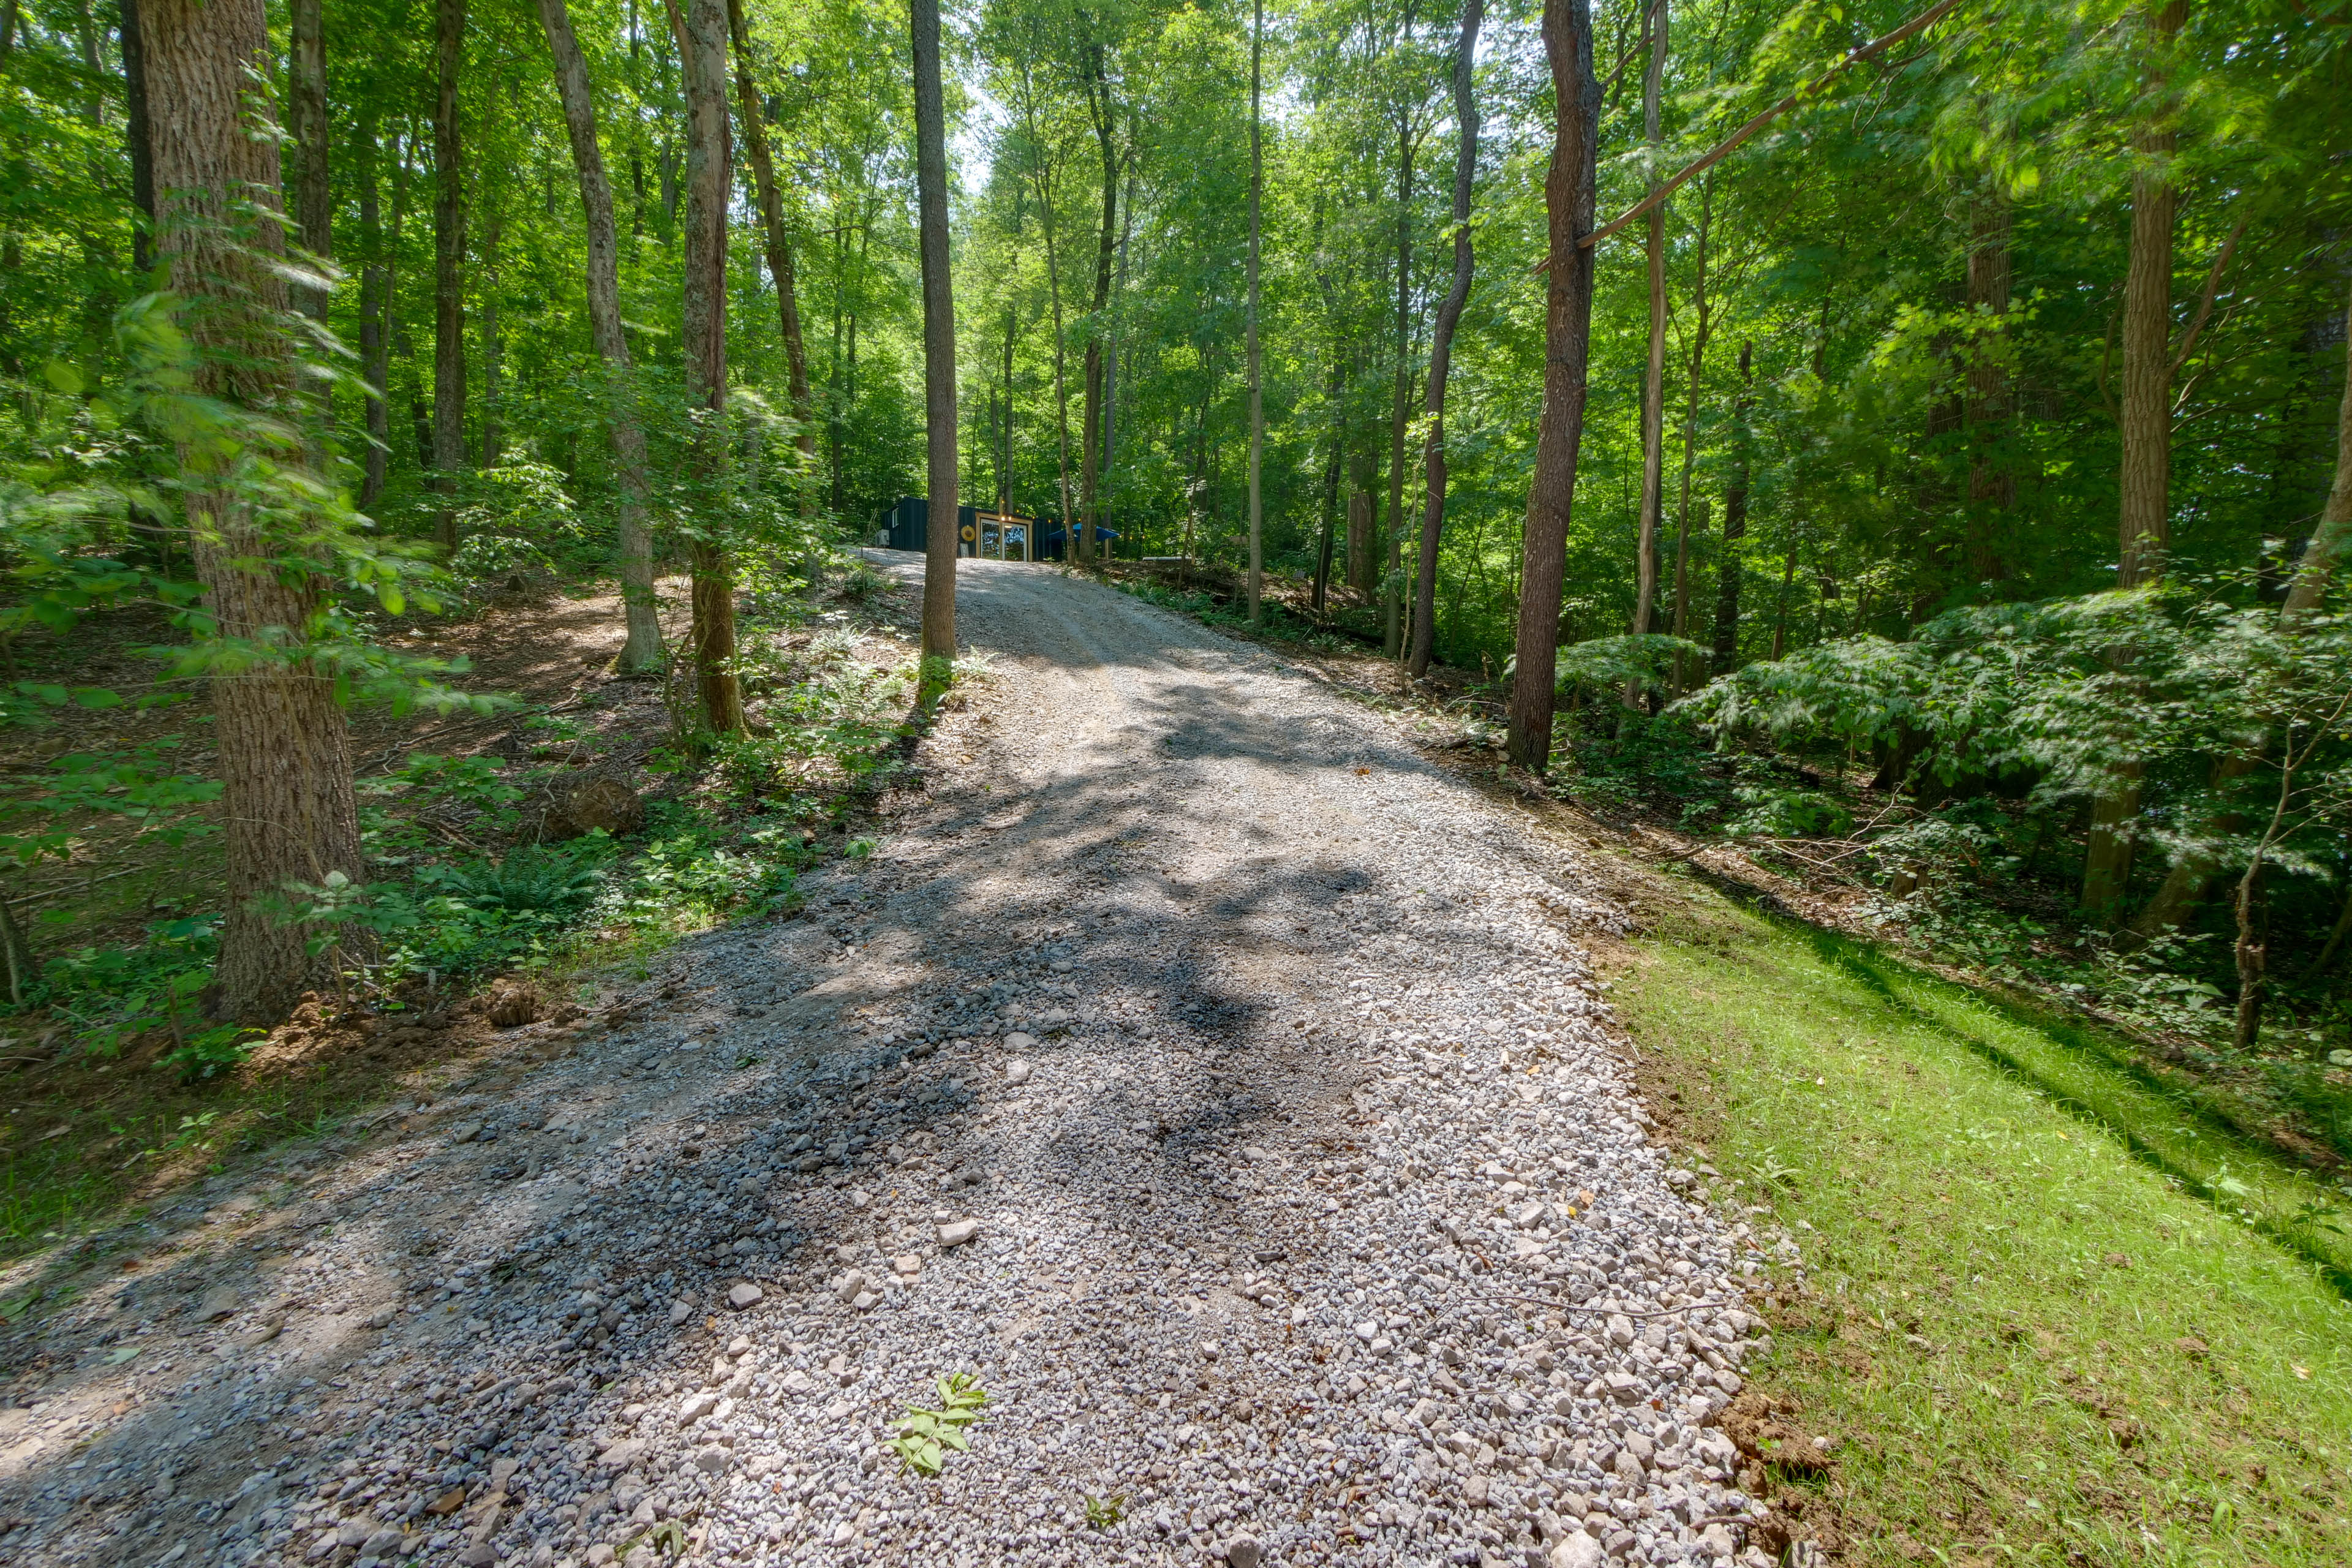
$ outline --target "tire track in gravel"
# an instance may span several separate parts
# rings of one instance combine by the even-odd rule
[[[45,1428],[0,1426],[0,1550],[56,1562],[604,1563],[634,1541],[678,1539],[711,1563],[1759,1563],[1777,1527],[1736,1484],[1739,1457],[1717,1425],[1761,1325],[1738,1304],[1758,1243],[1684,1199],[1617,1058],[1585,963],[1555,915],[1612,919],[1579,862],[1419,756],[1382,717],[1193,624],[1045,567],[961,563],[960,629],[991,670],[920,748],[929,779],[868,859],[811,879],[803,918],[732,927],[687,944],[562,1059],[475,1103],[443,1101],[346,1158],[301,1194],[256,1186],[211,1258],[226,1296],[175,1303],[157,1289],[53,1318],[41,1343],[67,1375]],[[906,1476],[880,1446],[896,1414],[950,1371],[978,1373],[991,1415],[939,1480]],[[110,1373],[100,1342],[130,1334],[163,1352]],[[887,572],[914,581],[919,560],[873,552]],[[194,1298],[193,1244],[174,1287]]]

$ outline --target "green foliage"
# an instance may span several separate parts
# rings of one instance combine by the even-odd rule
[[[1100,1531],[1107,1531],[1118,1525],[1124,1518],[1128,1497],[1123,1491],[1098,1498],[1089,1494],[1084,1497],[1086,1524],[1090,1528]]]
[[[982,1420],[988,1396],[972,1373],[959,1373],[938,1380],[939,1408],[909,1407],[894,1425],[898,1434],[883,1446],[898,1455],[906,1471],[929,1477],[940,1474],[948,1453],[968,1451],[971,1444],[966,1430]]]
[[[1852,825],[1852,815],[1840,802],[1820,791],[1781,788],[1755,784],[1738,785],[1733,796],[1743,809],[1724,823],[1722,831],[1732,837],[1791,837],[1843,835]]]
[[[158,1065],[178,1068],[186,1081],[196,1082],[232,1069],[242,1063],[255,1043],[265,1035],[262,1030],[227,1024],[195,1032],[160,1058]],[[189,1121],[183,1131],[199,1128],[202,1123]]]

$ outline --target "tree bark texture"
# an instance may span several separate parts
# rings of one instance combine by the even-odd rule
[[[1333,425],[1326,468],[1322,526],[1310,608],[1319,617],[1325,611],[1334,552],[1334,543],[1346,439],[1345,412],[1340,395],[1343,386],[1341,359],[1335,343],[1327,381],[1327,400],[1332,408]]]
[[[1588,393],[1594,249],[1581,243],[1594,224],[1600,85],[1594,69],[1591,0],[1545,0],[1541,27],[1556,94],[1555,140],[1545,190],[1551,265],[1547,270],[1545,390],[1523,546],[1513,679],[1508,707],[1508,755],[1521,766],[1538,774],[1549,767],[1554,707],[1559,627],[1563,601],[1566,541],[1574,501],[1578,460]]]
[[[919,243],[922,289],[929,511],[920,647],[927,685],[949,669],[955,654],[955,571],[959,496],[954,322],[950,266],[948,194],[938,0],[909,0],[916,103]]]
[[[2186,19],[2186,0],[2168,0],[2144,17],[2153,52],[2135,145],[2139,161],[2132,180],[2132,214],[2122,330],[2123,383],[2120,408],[2119,531],[2118,586],[2128,590],[2156,580],[2168,541],[2168,483],[2172,374],[2170,321],[2176,195],[2169,163],[2178,142],[2165,54]],[[2096,802],[2085,855],[2080,903],[2086,912],[2100,920],[2113,917],[2128,891],[2145,768],[2135,763],[2123,768]]]
[[[1474,279],[1475,258],[1468,219],[1474,191],[1480,121],[1474,88],[1475,50],[1483,16],[1483,0],[1465,0],[1454,64],[1454,89],[1457,134],[1457,154],[1453,194],[1454,261],[1451,287],[1437,311],[1433,328],[1432,356],[1424,405],[1429,422],[1424,454],[1425,504],[1419,544],[1408,670],[1414,680],[1425,678],[1433,652],[1434,584],[1444,510],[1447,478],[1443,423],[1453,340]]]
[[[685,0],[678,37],[687,109],[682,338],[688,407],[708,422],[695,441],[695,463],[712,517],[690,549],[692,643],[703,723],[714,734],[730,734],[742,727],[743,710],[737,672],[734,595],[725,542],[717,536],[728,458],[725,422],[727,387],[726,275],[730,153],[725,0]]]
[[[299,646],[328,598],[328,582],[307,568],[307,541],[281,536],[231,488],[185,495],[195,567],[220,637],[284,649],[212,682],[222,782],[228,899],[215,970],[217,1015],[259,1024],[281,1017],[324,971],[306,952],[305,932],[263,907],[292,881],[322,882],[329,873],[363,874],[347,728],[331,678],[301,658]],[[270,44],[261,0],[147,0],[141,12],[151,106],[159,125],[155,171],[171,285],[188,303],[183,319],[198,358],[194,391],[239,407],[285,415],[296,395],[296,355],[275,318],[287,307],[288,285],[272,264],[283,253],[282,231],[273,223],[247,224],[239,211],[251,194],[279,188],[278,142],[254,116],[247,73],[267,68]],[[181,456],[194,479],[218,458],[193,448]]]
[[[538,0],[539,12],[548,39],[583,209],[587,244],[587,304],[593,343],[605,374],[605,419],[614,452],[618,501],[615,530],[617,568],[622,588],[625,638],[617,667],[632,674],[658,667],[663,652],[646,510],[649,489],[645,438],[638,411],[633,363],[621,312],[617,274],[618,237],[612,192],[597,134],[592,87],[565,0]]]
[[[459,100],[467,14],[467,0],[436,0],[436,100],[434,123],[436,192],[435,224],[436,255],[435,302],[436,335],[433,417],[432,489],[444,499],[436,515],[436,537],[446,551],[457,545],[456,497],[459,477],[467,465],[465,428],[467,385],[464,277],[467,246],[467,210]]]
[[[814,507],[812,479],[815,470],[815,422],[797,292],[796,269],[765,126],[765,110],[753,73],[750,33],[740,0],[729,0],[728,7],[740,121],[752,172],[766,258],[779,303],[781,330],[786,353],[789,395],[797,428],[797,448],[800,454],[803,510]]]

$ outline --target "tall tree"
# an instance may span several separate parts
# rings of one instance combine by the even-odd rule
[[[1400,92],[1397,101],[1397,153],[1394,356],[1387,523],[1380,552],[1384,651],[1393,658],[1402,654],[1402,542],[1404,536],[1404,474],[1410,403],[1412,343],[1410,306],[1412,276],[1412,201],[1416,156],[1423,129],[1417,121],[1418,97]],[[1412,15],[1408,9],[1401,43],[1408,51],[1412,44]]]
[[[322,0],[289,0],[289,119],[296,162],[293,201],[303,249],[324,261],[331,256],[332,197],[330,182],[330,144]],[[299,303],[306,312],[323,321],[331,294],[326,289],[302,289]]]
[[[1264,422],[1261,348],[1259,335],[1261,214],[1263,174],[1261,83],[1263,27],[1263,0],[1253,0],[1253,28],[1251,43],[1251,105],[1245,344],[1249,427],[1247,615],[1252,625],[1260,622],[1263,566],[1263,538],[1261,474],[1264,441]]]
[[[1694,523],[1693,479],[1698,447],[1697,422],[1706,353],[1712,332],[1712,302],[1707,287],[1708,246],[1711,234],[1713,175],[1711,172],[1702,187],[1700,216],[1696,237],[1695,329],[1692,340],[1683,430],[1671,632],[1678,640],[1687,637],[1690,607],[1689,559]],[[1678,695],[1688,688],[1690,673],[1685,653],[1678,648],[1675,654],[1673,688]],[[1706,502],[1701,499],[1696,521],[1703,530]]]
[[[777,292],[782,338],[786,352],[788,391],[797,428],[797,447],[801,456],[802,492],[804,507],[814,504],[815,422],[800,311],[794,260],[765,126],[766,110],[755,79],[751,39],[741,0],[727,0],[740,122],[754,178],[754,189],[771,279]]]
[[[726,0],[684,0],[683,15],[672,2],[687,110],[682,336],[688,408],[701,425],[694,443],[696,469],[712,514],[689,542],[693,649],[703,723],[716,735],[741,729],[743,710],[736,658],[734,588],[719,498],[726,482],[729,447],[725,428],[727,405],[726,279],[729,200],[731,189]]]
[[[303,649],[331,594],[310,542],[279,509],[257,507],[217,449],[199,442],[180,454],[194,485],[183,496],[190,542],[216,637],[256,650],[213,680],[211,690],[221,776],[228,899],[215,971],[218,1015],[244,1021],[270,1021],[287,1011],[319,973],[301,926],[276,917],[267,903],[296,880],[321,884],[333,872],[356,880],[363,873],[347,727],[331,673],[308,660]],[[268,68],[270,44],[262,0],[145,0],[141,14],[151,108],[161,128],[154,145],[163,246],[195,353],[194,390],[233,406],[281,416],[297,394],[297,357],[277,318],[287,307],[282,232],[273,221],[251,222],[248,203],[280,188],[278,143],[248,83]]]
[[[1415,681],[1425,677],[1433,653],[1435,591],[1440,538],[1444,521],[1447,473],[1444,435],[1444,414],[1454,333],[1472,286],[1475,261],[1469,219],[1475,184],[1480,121],[1474,89],[1475,53],[1483,15],[1483,0],[1465,0],[1454,69],[1457,152],[1453,197],[1454,269],[1451,287],[1435,317],[1425,405],[1428,425],[1424,453],[1425,506],[1419,544],[1409,673]]]
[[[460,119],[460,79],[465,50],[467,0],[436,0],[435,146],[435,310],[436,342],[432,420],[432,487],[443,499],[436,515],[436,537],[446,551],[457,547],[457,489],[467,463],[466,420],[465,266],[467,249],[466,186]]]
[[[1650,50],[1643,83],[1643,114],[1648,187],[1653,198],[1645,221],[1649,318],[1648,346],[1641,408],[1642,487],[1639,505],[1635,594],[1630,630],[1638,637],[1653,629],[1660,574],[1659,549],[1663,492],[1663,405],[1666,322],[1664,201],[1658,198],[1663,81],[1669,46],[1669,0],[1655,0],[1644,14]],[[1641,684],[1629,681],[1623,695],[1628,706],[1639,700]]]
[[[917,126],[917,171],[923,310],[923,338],[929,511],[920,647],[925,689],[936,689],[950,675],[955,652],[955,573],[959,494],[953,306],[950,268],[948,194],[938,0],[910,0],[910,26]]]
[[[2127,589],[2145,585],[2158,574],[2169,538],[2169,479],[2172,406],[2171,299],[2177,195],[2172,160],[2177,148],[2177,100],[2168,57],[2187,16],[2186,0],[2166,0],[2142,16],[2143,45],[2148,58],[2134,135],[2130,236],[2122,324],[2121,461],[2118,478],[2119,555],[2117,586]],[[2144,773],[2140,763],[2127,761],[2095,803],[2082,884],[2081,905],[2094,919],[2113,920],[2126,895],[2137,839]]]
[[[604,417],[614,452],[617,493],[615,547],[624,608],[625,643],[617,666],[632,674],[658,667],[663,652],[646,513],[648,485],[646,447],[632,361],[618,294],[618,237],[612,193],[598,139],[590,78],[564,0],[538,0],[539,12],[549,44],[585,219],[587,307],[592,341],[604,373]]]
[[[1559,633],[1565,573],[1565,544],[1572,513],[1588,390],[1594,251],[1586,242],[1594,226],[1600,86],[1594,66],[1590,0],[1544,0],[1542,31],[1555,92],[1555,137],[1545,184],[1549,264],[1546,270],[1546,348],[1543,402],[1523,543],[1513,679],[1508,707],[1508,755],[1522,767],[1539,774],[1548,769],[1551,744]]]
[[[1101,164],[1101,207],[1092,303],[1093,329],[1087,332],[1083,373],[1084,397],[1081,485],[1082,526],[1076,539],[1079,560],[1091,560],[1095,550],[1101,477],[1108,466],[1108,373],[1104,320],[1110,304],[1118,224],[1118,193],[1121,162],[1117,135],[1118,116],[1105,38],[1094,33],[1080,43],[1081,77]],[[1082,21],[1101,26],[1101,14],[1080,13]],[[1254,31],[1253,54],[1254,96],[1257,44]],[[1262,31],[1262,15],[1255,26]]]

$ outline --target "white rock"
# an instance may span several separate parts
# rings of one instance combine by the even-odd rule
[[[728,1300],[731,1307],[740,1310],[753,1306],[764,1300],[765,1292],[758,1286],[746,1281],[732,1286],[728,1292]]]
[[[938,1225],[939,1242],[944,1247],[956,1247],[970,1242],[980,1233],[981,1222],[974,1217]]]
[[[1607,1559],[1601,1543],[1581,1529],[1570,1532],[1552,1547],[1548,1558],[1549,1568],[1601,1568]]]
[[[1026,1083],[1032,1076],[1033,1067],[1029,1060],[1017,1058],[1007,1063],[1005,1069],[1005,1079],[1009,1086],[1017,1086]]]

